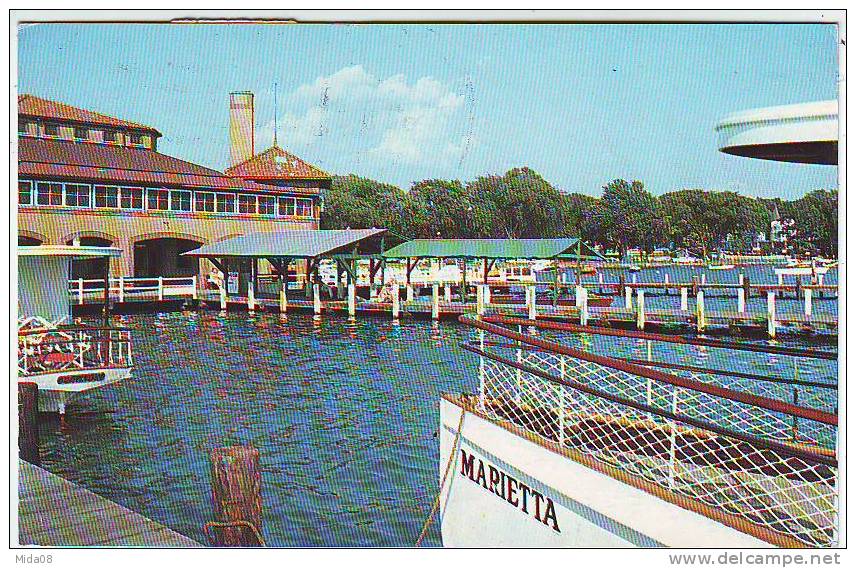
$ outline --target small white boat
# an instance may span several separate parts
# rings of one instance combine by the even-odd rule
[[[709,265],[708,268],[710,270],[730,270],[735,268],[735,265],[731,264],[720,264],[716,265]]]
[[[67,402],[76,394],[118,382],[130,376],[133,364],[130,331],[106,325],[100,326],[72,324],[68,284],[72,259],[119,257],[122,250],[114,248],[65,246],[18,247],[18,381],[35,383],[39,391],[39,411],[65,413]]]
[[[819,275],[823,275],[827,273],[830,267],[828,266],[790,266],[788,267],[775,269],[774,271],[777,276],[810,276],[814,274]]]

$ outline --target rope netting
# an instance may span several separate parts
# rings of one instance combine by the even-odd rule
[[[532,321],[498,317],[482,321],[462,317],[464,322],[477,328],[477,339],[465,347],[479,356],[479,408],[491,418],[508,422],[640,480],[654,484],[672,494],[690,498],[810,546],[831,546],[837,542],[837,463],[834,451],[837,431],[834,384],[797,379],[798,385],[775,376],[760,378],[749,373],[687,365],[666,372],[651,365],[654,361],[606,356],[543,338],[543,331],[529,326]],[[795,399],[806,406],[794,404],[794,385],[801,390]]]

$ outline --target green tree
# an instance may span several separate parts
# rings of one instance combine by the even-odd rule
[[[802,250],[815,249],[827,256],[837,256],[838,248],[838,190],[816,190],[793,202],[792,208],[788,211],[789,217],[794,219],[797,243]]]
[[[651,252],[657,245],[662,244],[664,228],[657,199],[646,189],[641,181],[635,180],[631,182],[621,179],[616,179],[603,187],[603,194],[597,205],[591,213],[588,230],[594,232],[595,240],[607,248],[617,250],[623,259],[629,248],[638,247],[647,252]]]
[[[353,175],[333,177],[331,189],[325,194],[324,209],[321,219],[321,229],[365,228],[380,227],[389,229],[394,241],[412,238],[410,234],[411,228],[408,222],[412,208],[407,194],[396,186]]]

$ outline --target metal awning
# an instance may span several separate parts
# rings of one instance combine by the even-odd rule
[[[183,256],[214,258],[314,258],[349,250],[366,240],[384,234],[387,229],[356,229],[354,230],[289,230],[267,233],[255,233],[231,238],[184,253]]]
[[[553,239],[419,239],[406,242],[383,253],[385,259],[423,258],[442,258],[507,260],[518,259],[604,260],[605,259],[577,238],[555,238]]]
[[[16,254],[20,257],[49,257],[79,259],[102,258],[117,258],[121,256],[122,250],[118,248],[108,247],[82,246],[64,245],[37,245],[33,246],[19,246]]]

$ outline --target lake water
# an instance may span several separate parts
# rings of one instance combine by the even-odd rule
[[[477,359],[459,347],[473,333],[459,323],[361,318],[354,321],[341,317],[194,311],[117,317],[114,322],[134,329],[135,367],[131,380],[82,396],[70,405],[64,424],[56,418],[41,422],[42,461],[45,468],[204,543],[202,527],[211,517],[208,455],[214,447],[250,442],[261,451],[265,535],[270,546],[413,546],[435,497],[438,483],[438,396],[443,392],[477,391]],[[759,357],[756,364],[770,373],[786,372],[773,357]],[[424,544],[440,546],[439,527],[433,524]]]

